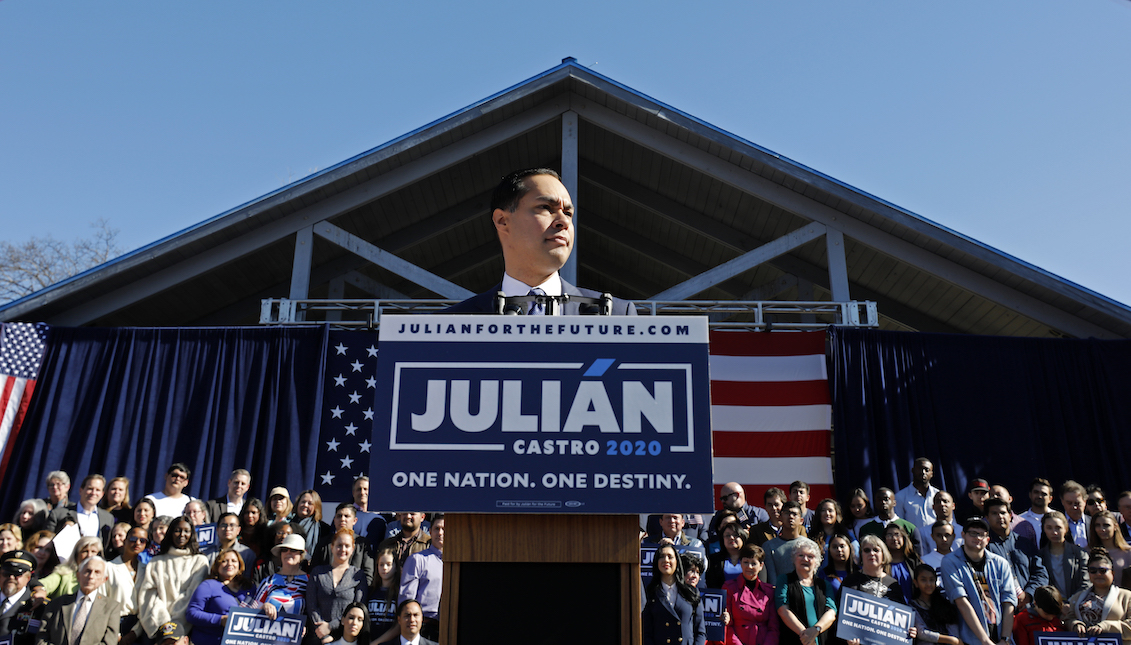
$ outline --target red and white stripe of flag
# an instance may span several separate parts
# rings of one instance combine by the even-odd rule
[[[2,323],[0,327],[0,479],[5,471],[36,384],[36,377],[43,356],[46,327],[28,323]]]
[[[803,480],[811,486],[809,507],[813,508],[821,498],[833,496],[831,453],[831,403],[825,358],[825,332],[778,332],[712,331],[710,338],[710,362],[715,498],[719,508],[718,494],[723,484],[736,480],[744,487],[748,502],[761,507],[765,489],[776,486],[787,492],[790,482]]]

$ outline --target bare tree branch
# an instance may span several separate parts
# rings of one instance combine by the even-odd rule
[[[121,251],[116,242],[119,231],[111,227],[105,219],[100,219],[90,225],[94,230],[92,234],[69,243],[56,239],[50,235],[43,237],[34,237],[22,243],[0,242],[0,302],[10,301],[38,291],[120,255]]]

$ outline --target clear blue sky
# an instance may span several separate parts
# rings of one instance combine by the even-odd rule
[[[0,6],[0,223],[10,242],[48,233],[66,239],[86,233],[88,223],[103,217],[120,230],[122,247],[134,249],[387,141],[556,65],[565,56],[694,116],[1121,302],[1131,303],[1131,195],[1131,0],[1015,0],[935,2],[811,0],[804,2],[576,2],[568,4],[501,2],[140,2],[58,2],[2,0]]]

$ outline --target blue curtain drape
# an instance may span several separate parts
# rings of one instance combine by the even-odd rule
[[[247,468],[253,475],[251,494],[262,498],[272,485],[285,485],[295,494],[313,483],[320,422],[327,328],[197,328],[175,329],[123,328],[51,328],[37,390],[3,480],[4,500],[2,517],[9,518],[22,498],[43,497],[45,473],[60,468],[73,476],[71,500],[75,502],[80,478],[95,471],[110,477],[124,475],[131,479],[131,502],[163,488],[165,471],[172,462],[186,462],[193,470],[187,492],[196,497],[210,497],[226,492],[226,481],[233,468]]]
[[[935,462],[935,485],[951,492],[962,509],[968,480],[979,476],[1008,487],[1019,511],[1026,508],[1030,479],[1041,475],[1057,486],[1068,479],[1101,485],[1110,496],[1131,487],[1123,461],[1131,448],[1131,372],[1131,341],[1041,339],[912,333],[834,328],[830,330],[829,370],[832,390],[836,486],[843,498],[859,486],[871,495],[874,487],[886,486],[896,489],[909,485],[912,462],[918,456],[927,456]]]

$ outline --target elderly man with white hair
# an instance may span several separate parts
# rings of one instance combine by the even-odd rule
[[[117,645],[119,641],[118,631],[120,612],[120,606],[118,602],[107,597],[100,589],[107,578],[107,562],[99,556],[92,556],[83,561],[78,570],[79,589],[76,593],[63,596],[49,603],[44,614],[44,624],[38,635],[37,643],[43,645],[67,643],[74,645]]]

